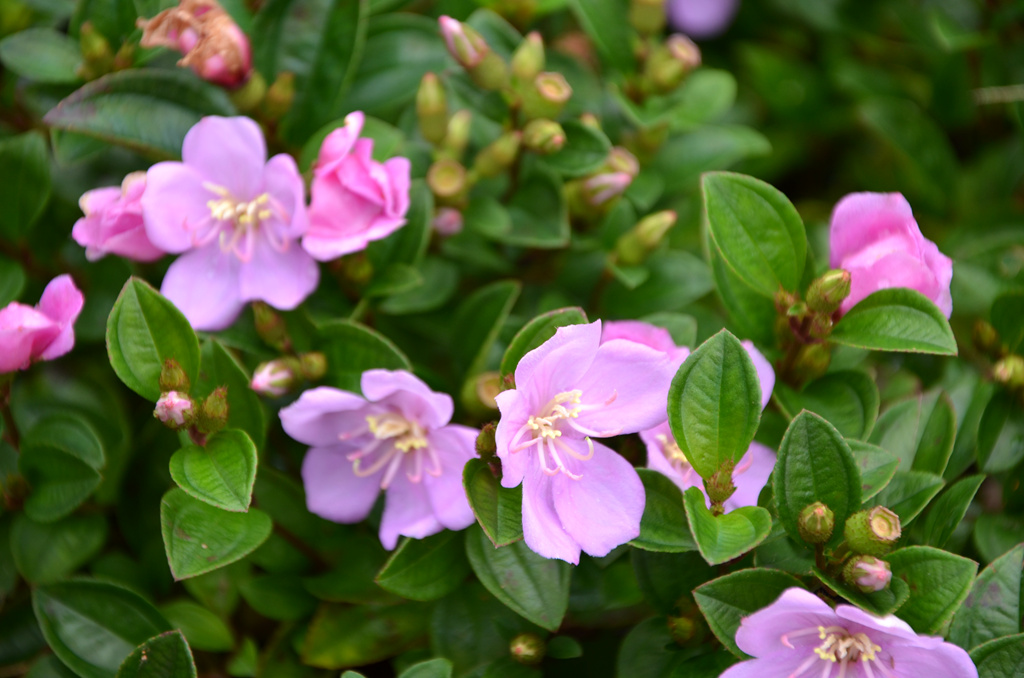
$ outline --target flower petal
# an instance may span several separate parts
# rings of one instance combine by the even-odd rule
[[[752,442],[748,450],[740,460],[733,473],[733,480],[737,490],[724,504],[724,508],[729,511],[745,506],[756,506],[760,493],[768,481],[774,469],[776,461],[776,453],[769,448],[757,442]]]
[[[274,201],[274,206],[283,213],[278,215],[286,225],[283,235],[287,240],[296,239],[302,236],[308,229],[308,219],[305,201],[305,186],[294,159],[288,154],[278,154],[271,158],[263,169],[262,183],[263,191],[267,192]]]
[[[365,117],[361,111],[355,111],[345,116],[344,125],[331,131],[324,139],[318,153],[318,158],[314,167],[314,175],[318,176],[324,173],[334,172],[337,168],[337,164],[349,155],[363,128]]]
[[[500,417],[495,433],[496,453],[502,463],[502,486],[508,488],[515,487],[522,483],[527,465],[536,453],[532,450],[512,451],[512,442],[519,431],[526,423],[530,416],[528,399],[515,388],[498,394],[495,398],[500,413]]]
[[[830,267],[840,268],[844,259],[889,238],[904,240],[906,247],[916,249],[916,244],[922,237],[909,204],[901,193],[882,193],[863,192],[849,194],[837,203],[833,210],[830,221]]]
[[[551,480],[555,508],[564,529],[588,554],[597,557],[605,556],[614,548],[639,536],[641,519],[645,504],[644,487],[635,469],[619,454],[599,443],[594,442],[594,455],[590,460],[579,464],[583,476],[576,481],[561,472]],[[584,455],[588,452],[584,441],[569,439],[563,443]]]
[[[51,319],[59,328],[59,334],[42,349],[39,357],[44,360],[51,360],[67,353],[73,348],[75,340],[73,326],[84,305],[84,296],[75,285],[70,275],[63,274],[50,281],[44,290],[38,306],[39,311]]]
[[[581,550],[579,545],[562,526],[560,519],[554,505],[552,479],[543,473],[538,463],[529,463],[523,481],[523,495],[522,506],[524,539],[528,547],[540,556],[547,558],[556,558],[578,565]]]
[[[353,463],[346,458],[347,449],[341,446],[331,447],[312,447],[304,458],[301,472],[305,488],[308,511],[328,520],[340,523],[356,523],[366,518],[373,506],[380,489],[380,473],[365,477],[357,477],[353,471]]]
[[[787,648],[776,652],[769,656],[744,661],[733,665],[720,675],[720,678],[764,678],[789,677],[794,675],[796,670],[814,653],[810,648],[800,651]],[[809,673],[800,673],[800,677],[813,675]]]
[[[323,386],[303,392],[299,399],[281,410],[279,415],[285,432],[294,439],[307,445],[322,446],[334,445],[338,443],[342,434],[363,432],[367,429],[365,416],[366,400],[355,394],[331,387]]]
[[[698,487],[704,493],[703,482],[699,475],[687,464],[684,472],[671,463],[666,456],[664,446],[658,436],[664,436],[666,441],[670,443],[674,441],[668,422],[666,421],[654,428],[640,432],[640,437],[644,441],[647,452],[647,467],[661,473],[670,479],[683,491],[692,487]]]
[[[839,618],[827,604],[814,594],[799,588],[790,588],[783,592],[774,603],[742,619],[735,640],[740,649],[754,657],[768,657],[788,648],[786,642],[798,648],[808,645],[815,646],[821,642],[817,634],[809,635],[783,640],[784,636],[794,632],[816,627],[837,625]]]
[[[36,309],[13,301],[0,311],[0,374],[27,368],[38,351],[34,351],[34,346],[46,346],[59,334],[59,327],[54,321]]]
[[[754,365],[760,383],[762,394],[761,400],[762,410],[765,408],[770,400],[774,388],[775,380],[775,374],[771,364],[750,340],[740,342],[746,350]]]
[[[930,637],[925,636],[918,636],[906,622],[891,614],[883,617],[876,616],[851,605],[839,605],[835,611],[837,616],[843,619],[860,625],[872,631],[880,632],[905,640],[916,641]],[[932,639],[942,642],[941,637]]]
[[[251,200],[257,196],[261,183],[264,166],[267,158],[265,141],[259,125],[251,118],[208,116],[203,118],[189,130],[184,139],[182,153],[183,163],[196,170],[203,180],[226,189],[237,200]]]
[[[951,643],[943,642],[936,647],[924,647],[906,646],[885,648],[892,654],[894,660],[893,673],[899,675],[927,676],[929,678],[978,678],[978,670],[966,651]]]
[[[379,535],[382,545],[389,550],[394,549],[400,535],[419,539],[439,532],[444,528],[434,515],[427,491],[423,484],[410,482],[404,473],[398,472],[387,491],[386,502],[381,522]]]
[[[462,482],[463,468],[468,460],[475,457],[475,444],[478,433],[476,429],[458,425],[449,425],[431,432],[428,436],[432,448],[438,456],[441,466],[441,472],[438,477],[425,472],[422,482],[426,488],[434,516],[447,529],[458,530],[466,528],[476,520],[468,501]],[[430,468],[425,459],[424,466]]]
[[[294,241],[283,251],[276,250],[265,237],[257,237],[250,261],[238,263],[238,294],[243,301],[261,300],[275,308],[285,310],[294,309],[316,289],[320,274],[318,264]],[[231,258],[235,258],[233,254],[227,254]]]
[[[877,260],[868,268],[851,267],[851,293],[841,304],[841,312],[846,313],[857,303],[876,291],[894,287],[906,287],[916,290],[936,303],[947,317],[951,313],[952,303],[948,284],[942,285],[933,273],[923,261],[906,252],[894,252]]]
[[[212,331],[223,329],[230,325],[242,310],[244,303],[240,296],[238,281],[240,261],[232,254],[222,252],[218,244],[214,242],[202,248],[185,253],[171,264],[163,280],[161,291],[186,317],[194,329]]]
[[[515,381],[517,390],[522,390],[526,396],[532,399],[537,407],[543,407],[550,398],[560,392],[577,388],[576,383],[588,369],[600,345],[601,331],[601,320],[592,323],[559,327],[553,337],[522,357],[515,370]]]
[[[435,429],[448,424],[453,413],[453,399],[447,394],[432,391],[424,382],[414,375],[404,370],[393,370],[375,369],[364,372],[361,379],[361,389],[365,397],[372,402],[381,402],[386,399],[388,404],[396,406],[407,419],[411,419],[427,429]]]
[[[146,234],[149,240],[155,247],[170,253],[180,253],[194,248],[193,234],[197,227],[213,218],[207,203],[215,195],[202,185],[204,178],[193,169],[180,162],[162,162],[151,166],[146,175],[146,188],[140,200],[142,208]]]

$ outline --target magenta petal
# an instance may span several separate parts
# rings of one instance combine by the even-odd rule
[[[404,217],[408,210],[410,204],[411,162],[405,157],[393,157],[383,163],[383,168],[388,179],[385,190],[390,199],[385,206],[387,215],[397,217]]]
[[[404,473],[399,472],[395,477],[387,492],[384,512],[381,521],[379,536],[382,544],[388,550],[394,549],[400,535],[419,539],[439,532],[444,528],[434,515],[427,491],[423,484],[410,482]]]
[[[318,176],[323,173],[336,171],[338,163],[348,156],[360,134],[364,124],[365,116],[361,111],[354,111],[346,116],[343,126],[331,131],[323,141],[320,148],[317,161],[314,167],[314,174]]]
[[[775,380],[775,374],[771,364],[750,340],[746,340],[741,343],[746,350],[755,367],[761,388],[761,400],[762,410],[765,408],[770,400],[774,388]]]
[[[609,448],[594,442],[594,457],[582,464],[582,478],[575,481],[562,472],[552,479],[554,505],[563,527],[585,552],[596,557],[607,555],[612,549],[639,536],[641,519],[645,504],[644,487],[636,471],[625,459]],[[587,446],[583,440],[566,440],[564,444],[570,446],[579,453],[586,454]]]
[[[733,479],[736,489],[733,495],[725,502],[724,507],[728,511],[745,506],[756,506],[760,493],[770,478],[776,462],[776,453],[769,448],[757,442],[752,442],[748,450],[738,463],[733,473]]]
[[[51,319],[34,308],[13,301],[0,311],[0,373],[4,373],[27,368],[34,357],[59,334],[59,326]]]
[[[522,506],[524,539],[528,547],[542,557],[559,559],[578,565],[581,550],[579,545],[562,526],[560,519],[554,505],[552,479],[544,474],[537,463],[530,463],[523,481],[523,497]]]
[[[978,678],[978,670],[966,651],[952,643],[944,642],[936,647],[923,647],[907,646],[886,648],[893,655],[895,675],[917,676],[931,678]]]
[[[313,447],[306,453],[301,471],[305,489],[307,506],[309,511],[328,520],[341,523],[352,523],[359,522],[366,518],[373,506],[380,488],[380,473],[367,477],[357,477],[353,471],[353,463],[346,458],[347,449],[339,447]]]
[[[935,276],[923,261],[906,252],[894,252],[877,260],[868,268],[851,267],[851,293],[841,304],[841,311],[845,313],[862,300],[878,290],[896,287],[905,287],[914,289],[935,302],[943,300],[945,308],[939,307],[944,313],[951,312],[951,301],[948,284],[941,286]]]
[[[208,182],[224,188],[238,200],[249,200],[256,197],[260,188],[263,169],[266,162],[266,147],[261,129],[255,121],[246,117],[232,117],[206,116],[194,125],[185,136],[182,152],[183,163],[193,168]]]
[[[838,202],[833,210],[830,222],[830,265],[834,268],[841,268],[843,260],[882,240],[894,237],[904,239],[909,243],[921,239],[920,231],[914,219],[911,207],[901,193],[880,193],[862,192],[848,195]]]
[[[290,437],[307,445],[324,446],[335,445],[341,440],[340,436],[348,434],[353,438],[367,430],[364,408],[368,405],[363,398],[355,394],[330,387],[322,386],[303,392],[298,400],[279,411],[283,428]]]
[[[221,251],[216,242],[205,247],[187,252],[171,264],[163,280],[161,291],[186,317],[194,329],[209,331],[224,329],[232,323],[244,306],[238,287],[240,261],[235,256]]]
[[[42,351],[39,357],[44,360],[51,360],[69,352],[74,346],[73,325],[84,305],[84,297],[75,285],[70,275],[65,274],[57,277],[49,282],[42,295],[38,307],[40,311],[56,323],[59,328],[59,333]]]
[[[431,447],[437,454],[441,463],[441,473],[437,477],[426,472],[422,481],[427,491],[434,516],[446,528],[454,530],[464,529],[474,522],[475,518],[466,496],[462,481],[463,475],[463,468],[468,460],[476,457],[475,446],[478,430],[458,425],[450,425],[431,432],[428,437]],[[430,467],[425,460],[425,466]]]
[[[374,402],[380,402],[386,399],[389,405],[396,406],[405,417],[416,422],[428,429],[435,429],[449,423],[453,412],[453,400],[449,395],[432,391],[427,385],[414,375],[404,370],[392,370],[375,369],[364,372],[361,379],[361,390],[367,399]]]
[[[238,262],[238,294],[242,301],[262,300],[274,308],[285,310],[294,309],[315,290],[319,281],[319,266],[296,242],[291,242],[283,252],[275,249],[267,239],[257,236],[252,258],[249,262]],[[235,258],[233,254],[226,254],[225,257]]]
[[[787,634],[808,628],[836,625],[839,618],[829,606],[814,594],[799,588],[790,588],[783,592],[774,603],[742,619],[736,635],[736,642],[740,649],[753,657],[764,657],[788,648],[785,643],[798,647],[808,646],[815,647],[821,642],[816,634],[783,640]]]
[[[146,175],[146,187],[140,201],[142,208],[147,237],[154,246],[169,253],[181,253],[194,247],[193,234],[197,227],[213,218],[206,202],[215,196],[203,186],[204,178],[190,167],[178,162],[162,162],[151,166]]]

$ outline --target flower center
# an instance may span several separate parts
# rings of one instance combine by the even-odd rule
[[[861,675],[867,678],[894,678],[892,659],[883,659],[879,654],[883,649],[874,643],[865,633],[851,633],[848,629],[838,626],[817,626],[783,635],[781,640],[786,647],[794,648],[789,639],[815,634],[822,642],[813,649],[813,653],[786,678],[798,678],[811,677],[832,678],[834,668],[839,670],[835,678],[847,678],[851,665],[859,664],[862,671]],[[824,670],[821,667],[821,662],[825,662]]]
[[[843,664],[859,661],[869,662],[876,660],[876,653],[881,650],[880,646],[874,644],[865,633],[850,634],[847,630],[840,627],[819,627],[819,637],[824,641],[813,651],[822,659]]]
[[[257,233],[261,232],[278,252],[288,248],[288,241],[275,232],[274,228],[263,228],[273,217],[285,222],[284,212],[268,193],[263,193],[248,201],[236,199],[227,188],[205,181],[202,186],[217,197],[206,201],[211,216],[197,227],[194,236],[194,245],[198,247],[217,239],[222,251],[232,253],[245,263],[252,258]]]
[[[375,416],[371,415],[366,417],[370,431],[377,440],[394,440],[394,446],[403,453],[427,447],[428,443],[423,430],[419,424],[410,421],[395,413],[387,413],[382,415]]]
[[[561,437],[562,431],[557,428],[557,423],[562,420],[577,419],[582,407],[580,403],[583,391],[574,390],[557,394],[547,405],[540,416],[530,416],[526,424],[534,433],[534,438],[546,438],[555,439]]]
[[[358,477],[367,477],[383,470],[380,485],[381,489],[387,489],[404,465],[407,480],[418,484],[423,478],[424,472],[436,477],[442,473],[441,462],[436,450],[430,445],[424,429],[420,424],[393,412],[365,416],[367,428],[357,435],[373,434],[361,449],[347,455],[347,459],[353,462],[353,473]],[[343,434],[340,439],[349,440],[352,434]],[[425,459],[429,466],[424,468]]]

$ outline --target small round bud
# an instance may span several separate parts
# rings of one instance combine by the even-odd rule
[[[295,97],[296,90],[294,73],[285,71],[279,73],[268,89],[263,103],[264,115],[268,120],[278,120],[290,111]]]
[[[326,356],[320,352],[310,352],[299,355],[300,374],[303,378],[312,381],[316,381],[324,377],[328,366]]]
[[[448,114],[446,96],[442,85],[436,74],[428,72],[422,78],[416,97],[416,107],[419,129],[424,139],[434,145],[440,144],[446,136],[448,124]]]
[[[274,397],[281,397],[295,386],[297,381],[296,369],[298,361],[293,358],[283,358],[259,364],[254,373],[250,385],[253,390],[262,395]]]
[[[841,269],[832,269],[813,281],[809,287],[806,296],[807,306],[812,310],[819,313],[831,314],[838,310],[842,302],[849,296],[851,288],[851,272]]]
[[[831,315],[818,313],[811,317],[808,329],[808,334],[813,338],[819,340],[827,339],[831,334],[834,324]]]
[[[545,656],[546,648],[544,640],[536,634],[532,633],[523,633],[514,637],[511,641],[509,647],[510,653],[515,661],[521,664],[528,665],[535,665],[540,663]]]
[[[247,113],[256,110],[265,100],[268,91],[268,87],[265,78],[257,71],[253,70],[245,83],[238,88],[231,91],[229,95],[232,102],[239,111]]]
[[[665,10],[665,0],[632,0],[629,9],[629,20],[634,29],[642,36],[654,36],[660,34],[664,29],[666,21]]]
[[[213,390],[202,404],[196,420],[196,427],[201,433],[212,434],[224,428],[227,423],[229,408],[227,398],[227,387],[222,386]]]
[[[632,229],[624,234],[618,239],[615,250],[619,262],[626,265],[639,265],[658,247],[669,230],[675,225],[677,218],[677,212],[670,210],[666,210],[649,215],[636,224]]]
[[[888,508],[879,506],[855,513],[847,519],[844,532],[847,545],[853,553],[875,556],[883,556],[893,548],[901,536],[901,526],[899,516]]]
[[[582,182],[582,194],[585,201],[592,207],[608,207],[614,199],[622,195],[632,182],[633,176],[623,172],[609,172],[592,176]]]
[[[495,457],[496,453],[496,441],[495,437],[496,431],[496,427],[495,423],[491,422],[484,425],[481,429],[476,441],[476,451],[479,457],[487,461]]]
[[[810,544],[825,544],[832,536],[835,525],[835,519],[834,512],[822,502],[816,502],[809,505],[802,510],[798,519],[798,527],[801,538]]]
[[[458,162],[448,158],[442,158],[433,164],[427,172],[427,183],[433,193],[440,198],[453,198],[461,194],[466,189],[466,169]]]
[[[666,45],[674,59],[683,65],[687,72],[691,71],[697,68],[701,65],[702,59],[701,53],[699,48],[691,39],[684,35],[676,33],[670,36],[666,42]]]
[[[523,93],[522,106],[522,112],[527,119],[542,118],[556,119],[572,95],[572,89],[562,74],[555,72],[542,72],[534,78],[532,87],[527,87]]]
[[[549,119],[537,118],[528,123],[524,129],[522,140],[524,145],[530,150],[540,154],[549,154],[554,153],[562,149],[566,141],[566,135],[561,125]]]
[[[483,58],[484,52],[490,51],[482,37],[475,30],[451,17],[442,15],[438,20],[441,33],[449,52],[461,66],[467,69],[477,66]]]
[[[452,207],[441,207],[437,209],[432,225],[435,231],[442,236],[452,236],[462,231],[464,219],[461,211]]]
[[[1018,355],[1010,354],[998,361],[993,368],[993,379],[997,382],[1011,389],[1019,389],[1024,388],[1024,358]]]
[[[512,57],[511,64],[512,74],[521,82],[528,82],[532,80],[543,70],[545,63],[545,51],[542,37],[538,32],[534,31],[527,35],[517,48]]]
[[[453,113],[448,123],[446,135],[444,141],[444,150],[451,157],[456,159],[460,158],[466,147],[469,137],[471,128],[472,114],[469,109],[462,109]]]
[[[268,345],[278,350],[285,351],[290,342],[285,322],[281,315],[265,303],[256,301],[252,305],[256,331],[259,337]]]
[[[973,327],[972,338],[977,349],[981,352],[988,355],[998,357],[1004,352],[998,333],[992,325],[984,320],[978,319]]]
[[[171,390],[162,394],[155,406],[154,416],[168,427],[174,430],[185,428],[192,423],[195,413],[192,400],[184,393]]]
[[[480,151],[474,162],[473,168],[480,176],[487,177],[496,176],[512,165],[518,154],[522,138],[522,132],[515,130],[503,133],[496,140]]]
[[[177,361],[172,358],[164,361],[159,378],[159,387],[162,392],[179,391],[187,394],[190,389],[190,382],[189,378]]]
[[[633,179],[639,174],[640,166],[639,162],[635,155],[625,148],[620,146],[616,146],[611,149],[605,163],[604,167],[606,171],[626,173]]]
[[[844,580],[850,585],[865,593],[870,593],[880,591],[888,587],[892,577],[890,565],[885,561],[873,556],[861,555],[849,559],[843,569]]]

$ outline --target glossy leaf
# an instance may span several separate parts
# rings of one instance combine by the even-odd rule
[[[978,566],[974,561],[948,552],[925,546],[910,546],[890,553],[885,559],[890,563],[894,580],[898,578],[907,583],[910,588],[909,600],[895,613],[919,633],[934,634],[942,630],[969,594]]]
[[[368,605],[353,607],[344,607],[336,605],[323,605],[311,622],[300,653],[304,664],[321,668],[339,669],[373,663],[392,656],[409,646],[424,634],[427,624],[427,610],[421,603],[407,603],[403,605],[382,606]]]
[[[190,647],[181,632],[177,630],[163,633],[148,640],[135,649],[123,663],[117,673],[117,678],[195,678],[197,674]]]
[[[309,617],[317,607],[317,600],[308,590],[299,576],[288,574],[270,574],[249,579],[241,584],[240,591],[247,604],[262,616],[279,621],[298,621]]]
[[[453,347],[457,365],[462,373],[468,377],[476,375],[488,368],[488,362],[492,345],[495,341],[521,291],[521,284],[517,281],[497,281],[479,289],[462,302],[454,317]]]
[[[561,150],[544,158],[545,163],[564,177],[574,177],[585,176],[598,170],[607,158],[612,145],[603,132],[577,121],[567,121],[561,124],[566,136],[566,142]]]
[[[537,167],[525,173],[520,179],[517,190],[507,202],[507,208],[510,221],[510,230],[497,239],[506,244],[542,249],[557,249],[567,245],[570,237],[570,227],[567,207],[563,194],[561,181],[555,173]]]
[[[1021,573],[1024,566],[1024,544],[1021,544],[994,561],[980,572],[962,606],[955,613],[949,631],[949,640],[969,651],[993,639],[1015,634],[1020,631],[1021,608]]]
[[[897,472],[887,486],[868,503],[872,505],[879,505],[888,507],[898,514],[904,528],[919,515],[944,486],[945,482],[941,477],[930,473],[918,471],[908,471],[906,472]]]
[[[635,62],[631,44],[631,34],[625,5],[617,2],[578,0],[570,0],[570,6],[580,24],[594,44],[604,60],[615,69],[626,73],[633,72]]]
[[[1017,353],[1024,339],[1024,293],[1017,291],[999,296],[991,306],[991,321],[999,336],[1000,341],[1010,353]]]
[[[330,385],[346,390],[358,392],[361,374],[365,371],[373,368],[413,370],[409,360],[392,341],[379,333],[357,322],[338,319],[323,324],[319,327],[321,342],[318,347],[326,355],[328,366],[327,379]]]
[[[77,71],[82,62],[82,54],[79,45],[67,35],[51,29],[38,27],[24,30],[12,34],[0,41],[0,59],[5,67],[21,76],[37,82],[57,84],[76,83],[82,81]]]
[[[33,490],[25,502],[25,513],[35,521],[48,522],[62,518],[70,513],[89,497],[101,482],[101,473],[106,461],[102,445],[95,432],[85,420],[71,415],[52,415],[41,420],[22,438],[21,453],[18,462],[19,469]]]
[[[70,516],[56,522],[38,523],[32,520],[26,515],[20,515],[15,518],[11,531],[10,541],[12,558],[19,573],[30,583],[46,584],[62,579],[90,561],[101,549],[107,537],[108,525],[101,515],[94,514],[85,516]]]
[[[381,587],[393,593],[413,600],[428,601],[438,599],[457,589],[469,573],[470,568],[466,559],[463,533],[444,530],[440,533],[421,539],[405,539],[391,556],[381,571],[376,575],[375,580]]]
[[[843,316],[833,329],[830,340],[835,343],[869,350],[957,355],[957,346],[948,322],[942,313],[932,302],[916,291],[904,288],[888,288],[877,291],[862,300]]]
[[[696,550],[697,546],[690,531],[683,502],[682,493],[672,480],[661,473],[648,469],[636,469],[645,488],[646,502],[641,520],[640,533],[630,544],[640,549],[657,552],[679,553]]]
[[[700,553],[709,564],[716,565],[729,561],[753,549],[767,537],[771,529],[771,516],[766,509],[755,506],[741,507],[723,515],[714,516],[706,506],[706,499],[699,488],[690,488],[682,494],[689,525]]]
[[[201,605],[189,600],[181,599],[162,604],[158,609],[172,627],[182,632],[190,647],[197,650],[213,652],[225,652],[233,649],[234,643],[231,631],[227,624],[213,612]]]
[[[861,498],[865,503],[879,493],[893,479],[899,464],[899,460],[895,455],[880,447],[856,440],[847,440],[848,444],[857,466],[861,480]]]
[[[177,451],[172,457],[170,463],[170,473],[175,482],[188,494],[215,507],[229,511],[244,512],[248,510],[256,475],[257,455],[255,446],[244,431],[227,429],[212,436],[204,447],[189,445]]]
[[[829,422],[846,438],[865,439],[871,431],[878,416],[880,399],[877,386],[868,375],[859,371],[845,370],[828,374],[808,384],[799,392],[777,383],[773,396],[780,401],[791,417],[804,410],[816,413]]]
[[[980,474],[966,477],[958,481],[935,500],[926,516],[924,523],[924,544],[940,548],[944,548],[956,528],[964,518],[972,501],[986,476]]]
[[[509,545],[523,538],[522,517],[522,487],[506,488],[502,487],[486,462],[480,459],[470,459],[463,469],[463,485],[471,507],[482,530],[496,548]]]
[[[977,441],[977,452],[978,462],[984,472],[995,473],[1008,470],[1019,464],[1024,457],[1024,413],[1010,394],[998,390],[992,397],[985,408],[979,423]]]

